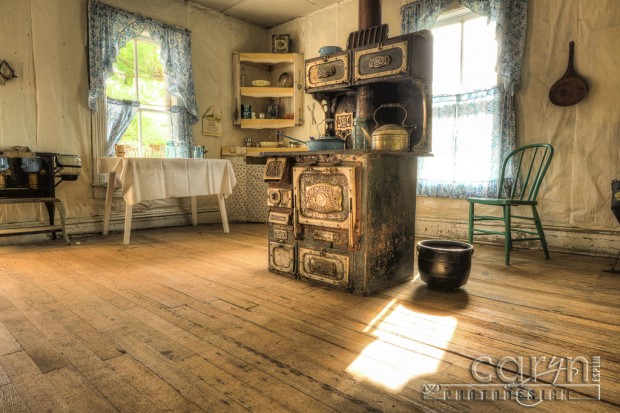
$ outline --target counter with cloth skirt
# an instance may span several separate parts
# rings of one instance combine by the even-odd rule
[[[143,201],[181,197],[190,197],[192,212],[192,224],[197,226],[197,217],[196,196],[207,195],[217,195],[220,209],[224,232],[228,234],[229,230],[224,198],[232,193],[236,180],[230,161],[218,159],[156,158],[127,158],[103,157],[97,159],[97,169],[99,173],[109,173],[108,179],[103,226],[103,236],[108,233],[113,191],[115,187],[120,187],[126,204],[124,232],[124,245],[129,244],[131,226],[132,206]]]

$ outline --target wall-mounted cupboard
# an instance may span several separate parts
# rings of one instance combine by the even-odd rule
[[[304,60],[302,54],[294,53],[233,53],[234,119],[234,123],[242,128],[255,129],[272,129],[287,128],[302,125],[303,121],[304,69]]]

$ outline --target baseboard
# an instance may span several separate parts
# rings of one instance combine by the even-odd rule
[[[191,225],[191,212],[175,210],[162,210],[157,212],[134,213],[132,216],[132,230],[159,228],[177,226]],[[83,236],[99,235],[102,233],[103,221],[102,215],[89,218],[81,218],[67,219],[66,225],[66,229],[70,239],[78,239]],[[198,211],[198,224],[217,224],[221,225],[221,217],[219,209]],[[18,235],[19,239],[12,236],[0,237],[0,245],[14,244],[16,243],[21,244],[26,242],[44,239],[45,234],[39,234],[35,235]],[[109,233],[123,232],[124,228],[124,215],[120,214],[111,216],[109,224]],[[41,222],[25,222],[16,224],[16,227],[30,227]]]
[[[545,237],[550,251],[606,257],[616,257],[620,248],[620,234],[614,231],[586,230],[573,227],[565,227],[544,225]],[[416,216],[416,237],[425,238],[438,238],[442,239],[467,240],[468,225],[465,221]],[[504,237],[491,235],[483,237],[476,237],[475,242],[498,245],[504,245]],[[534,249],[540,249],[540,244],[537,240],[515,243],[515,248]],[[514,227],[527,230],[535,231],[535,226],[526,224],[521,224]],[[489,229],[503,230],[502,225],[488,224]]]
[[[620,238],[618,232],[586,230],[572,227],[564,227],[545,225],[544,228],[548,246],[551,252],[561,252],[615,258],[620,250]],[[430,217],[416,216],[416,238],[433,238],[467,241],[467,222]],[[164,210],[156,212],[134,213],[132,219],[132,230],[177,226],[191,225],[191,213],[177,210],[171,211]],[[97,234],[101,234],[103,219],[102,215],[90,218],[68,219],[66,227],[70,238]],[[199,211],[198,218],[199,224],[221,224],[221,218],[219,209]],[[111,233],[124,231],[124,215],[119,214],[111,216],[109,228]],[[492,244],[502,246],[504,242],[503,237],[498,236],[476,237],[476,243]],[[535,249],[540,249],[540,244],[536,242],[519,242],[514,248]],[[13,243],[7,236],[0,239],[0,244]],[[28,237],[34,239],[45,235],[23,235],[21,242]],[[517,227],[534,231],[534,227],[526,224]],[[491,228],[501,229],[500,225],[487,225]]]

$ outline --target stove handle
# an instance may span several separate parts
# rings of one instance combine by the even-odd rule
[[[354,245],[353,234],[354,236],[354,224],[355,224],[353,220],[353,203],[352,198],[349,198],[349,235],[348,244],[350,249],[353,249]]]

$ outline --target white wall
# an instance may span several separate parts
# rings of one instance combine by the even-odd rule
[[[518,143],[550,142],[556,149],[555,158],[539,195],[539,208],[551,249],[614,255],[619,247],[620,227],[610,210],[611,180],[620,177],[620,104],[618,99],[620,84],[617,69],[620,65],[620,55],[617,44],[620,33],[620,2],[613,0],[533,0],[529,2],[527,42],[521,89],[517,96]],[[269,33],[290,33],[299,52],[304,53],[306,59],[318,56],[318,49],[325,44],[345,47],[348,33],[357,30],[358,0],[346,0],[323,10],[271,29]],[[417,236],[466,239],[467,201],[461,200],[419,197],[417,203]],[[563,75],[567,64],[568,44],[573,39],[576,43],[575,64],[578,72],[589,79],[590,93],[585,100],[572,107],[556,107],[549,102],[548,93],[550,86]],[[390,36],[400,35],[400,7],[404,2],[383,0],[382,22],[390,25]],[[300,137],[316,134],[307,120],[302,126],[288,131],[290,135]],[[311,96],[306,95],[305,105],[313,103]],[[310,114],[306,108],[305,119],[310,120]]]
[[[517,97],[519,143],[550,142],[556,147],[556,158],[540,194],[540,210],[551,248],[611,255],[617,251],[620,228],[609,209],[611,179],[620,177],[620,111],[617,97],[620,91],[617,70],[620,66],[617,40],[620,36],[620,3],[616,0],[596,0],[596,7],[591,0],[530,0],[528,39],[521,90]],[[83,161],[83,173],[78,181],[60,184],[57,192],[67,205],[71,232],[100,230],[103,199],[93,197],[90,178],[92,171],[90,127],[90,112],[87,107],[86,0],[0,0],[0,59],[6,59],[15,68],[18,77],[0,88],[0,146],[25,145],[34,150],[80,154]],[[291,33],[294,51],[303,53],[306,58],[317,57],[320,45],[345,45],[348,33],[357,29],[358,0],[347,0],[305,17],[291,21],[268,31],[181,0],[106,0],[109,4],[191,30],[194,73],[199,111],[204,112],[208,106],[216,104],[222,107],[224,136],[220,138],[202,137],[200,123],[193,130],[197,143],[207,145],[210,157],[219,157],[221,145],[242,145],[244,135],[254,136],[255,140],[265,140],[266,132],[243,131],[232,126],[231,51],[269,51],[271,33]],[[419,236],[464,238],[467,206],[465,201],[419,197],[418,202],[417,227]],[[548,89],[565,72],[569,40],[576,42],[576,68],[590,83],[590,95],[573,107],[561,108],[549,104]],[[134,223],[137,227],[179,222],[172,220],[154,222],[149,216],[171,207],[169,202],[154,202],[139,206]],[[383,21],[390,25],[392,37],[400,33],[400,0],[383,0]],[[0,222],[19,220],[37,211],[7,209],[3,206],[0,210]],[[304,137],[315,133],[310,124],[310,114],[306,108],[304,126],[285,131],[292,136]],[[203,211],[215,211],[212,215],[203,215],[203,220],[218,219],[214,201],[206,200],[200,206]],[[117,202],[111,228],[120,229],[123,203]],[[306,96],[304,107],[314,101]]]

